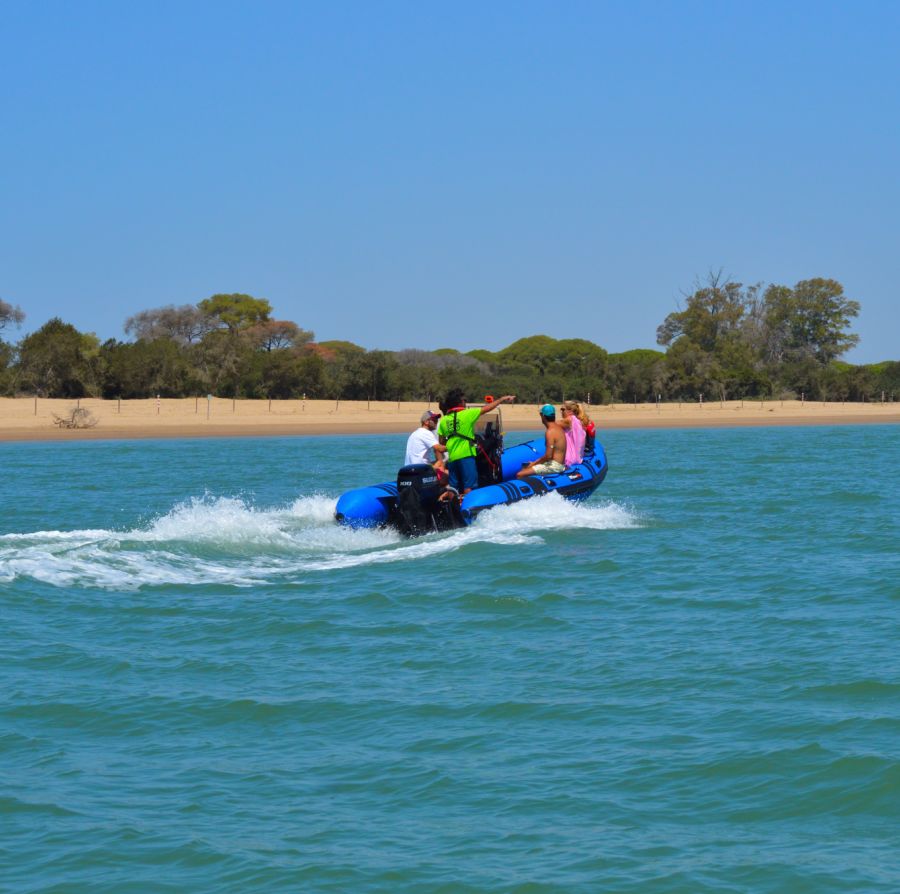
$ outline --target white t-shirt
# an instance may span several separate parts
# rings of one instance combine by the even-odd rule
[[[438,443],[438,439],[434,432],[424,427],[420,427],[410,435],[407,444],[404,465],[431,463],[435,461],[433,446]]]

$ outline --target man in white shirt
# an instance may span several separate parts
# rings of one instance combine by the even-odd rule
[[[404,465],[421,464],[429,464],[443,467],[443,458],[447,448],[439,443],[435,431],[440,415],[429,410],[422,413],[420,426],[409,437],[407,444]]]

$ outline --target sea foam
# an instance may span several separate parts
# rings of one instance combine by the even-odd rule
[[[641,523],[634,512],[614,503],[575,505],[552,493],[544,497],[482,513],[469,528],[409,540],[385,529],[352,530],[337,525],[333,519],[335,499],[320,495],[301,497],[286,507],[260,508],[239,497],[195,498],[183,502],[143,526],[125,530],[44,531],[0,535],[0,582],[25,577],[62,587],[79,586],[129,591],[143,587],[216,585],[250,587],[272,580],[299,579],[310,573],[388,563],[429,560],[478,543],[509,546],[538,542],[546,532],[576,529],[606,530],[634,527]]]

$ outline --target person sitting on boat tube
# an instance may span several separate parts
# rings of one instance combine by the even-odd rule
[[[451,389],[440,404],[443,415],[438,426],[439,444],[446,445],[450,486],[458,491],[461,497],[478,486],[478,476],[476,462],[477,449],[474,434],[474,427],[481,415],[491,412],[501,404],[515,401],[514,395],[506,395],[498,399],[486,402],[484,406],[466,409],[464,392],[459,389]]]
[[[420,426],[408,438],[404,463],[405,466],[416,464],[431,464],[438,473],[439,481],[445,482],[447,475],[444,460],[447,450],[446,446],[439,443],[435,433],[441,414],[427,410],[420,416]]]
[[[582,462],[585,454],[594,452],[596,426],[587,414],[582,404],[572,400],[566,400],[560,408],[560,417],[559,424],[565,431],[567,444],[565,462],[567,467]]]
[[[545,437],[546,449],[544,455],[530,463],[524,464],[522,468],[517,474],[517,478],[523,478],[533,475],[549,475],[561,473],[565,470],[566,438],[564,429],[556,421],[556,414],[554,406],[545,403],[539,410],[541,420],[546,430]]]

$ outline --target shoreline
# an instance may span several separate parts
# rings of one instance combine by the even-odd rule
[[[40,441],[45,442],[184,438],[273,437],[408,433],[418,426],[422,411],[431,407],[425,402],[231,400],[223,398],[149,399],[135,400],[0,398],[0,442]],[[619,404],[591,406],[588,410],[602,434],[603,430],[750,427],[817,425],[900,424],[900,403],[845,404],[778,400],[774,401],[731,401],[702,404]],[[515,404],[502,407],[504,428],[507,432],[540,430],[537,405]],[[98,422],[95,428],[67,429],[55,425],[54,416],[65,416],[78,407],[88,410]]]

